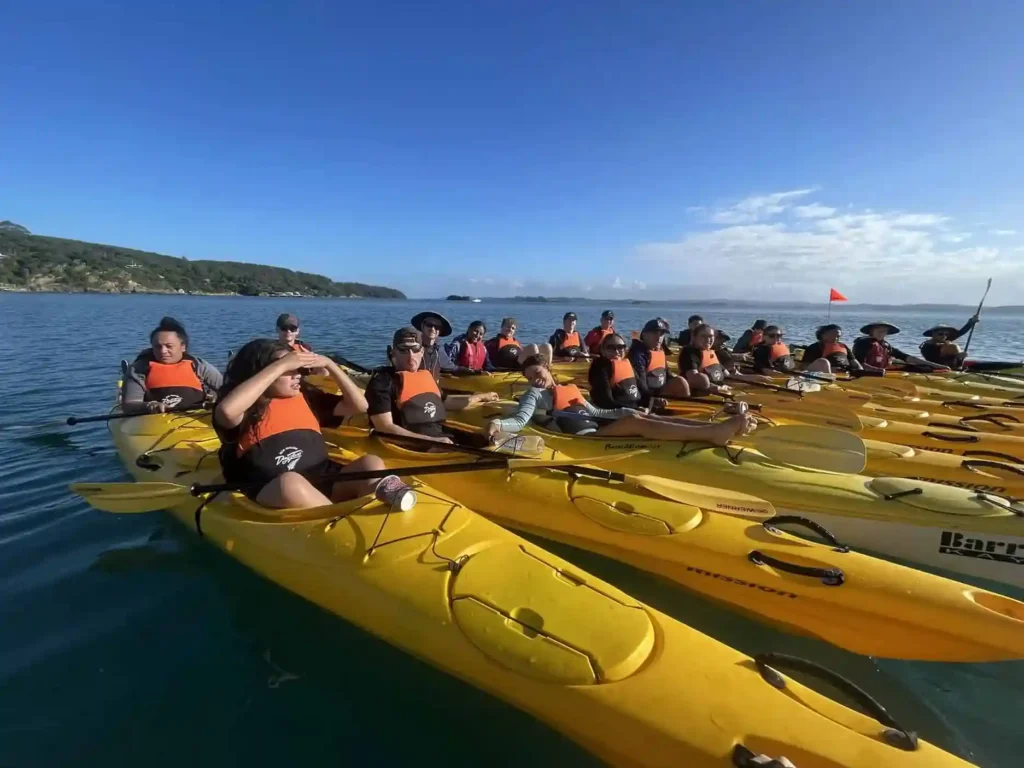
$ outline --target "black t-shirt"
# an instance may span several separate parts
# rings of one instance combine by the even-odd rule
[[[769,370],[781,372],[787,372],[795,369],[795,363],[790,355],[783,356],[773,361],[771,358],[772,348],[771,344],[764,343],[757,346],[753,351],[753,366],[756,371],[760,371]]]
[[[679,357],[679,370],[681,374],[685,374],[691,371],[700,371],[703,358],[702,351],[693,347],[685,346],[681,351]]]
[[[691,338],[691,331],[688,327],[679,332],[678,338],[678,342],[681,347],[686,347],[690,344]]]
[[[368,416],[390,413],[394,424],[406,428],[411,428],[405,421],[401,410],[398,406],[399,394],[398,388],[400,380],[393,365],[376,369],[366,386],[365,394],[368,405]],[[416,425],[414,431],[425,436],[438,437],[443,435],[443,424],[439,422]],[[442,393],[442,403],[448,395]]]

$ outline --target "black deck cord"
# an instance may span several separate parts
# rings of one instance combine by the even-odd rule
[[[748,560],[756,565],[766,565],[791,574],[819,579],[827,586],[842,586],[845,581],[845,575],[840,568],[821,568],[804,566],[786,562],[767,555],[757,550],[753,550],[748,555]]]
[[[852,698],[870,715],[886,728],[882,735],[884,739],[889,745],[905,751],[915,751],[919,743],[916,733],[901,726],[878,701],[851,681],[832,670],[805,659],[780,653],[760,653],[753,658],[762,679],[779,690],[785,689],[786,680],[775,668],[786,668],[814,676],[832,685]]]
[[[784,764],[778,759],[772,759],[768,762],[755,761],[755,758],[764,756],[758,755],[741,744],[736,744],[733,750],[732,756],[732,762],[735,768],[784,768]]]
[[[761,523],[765,528],[771,530],[780,525],[792,524],[802,526],[809,529],[823,538],[836,552],[845,553],[850,552],[850,547],[839,542],[836,538],[828,529],[816,522],[804,517],[793,515],[776,515]]]
[[[201,524],[201,514],[207,504],[211,502],[220,493],[218,492],[208,496],[200,503],[195,512],[194,517],[196,531],[200,538],[204,537],[204,533]]]

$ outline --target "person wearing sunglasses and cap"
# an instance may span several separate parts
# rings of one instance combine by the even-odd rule
[[[858,361],[849,347],[840,341],[842,330],[838,324],[828,324],[819,327],[816,332],[817,341],[806,348],[801,362],[804,370],[826,373],[860,371],[865,370],[863,365]]]
[[[563,327],[555,331],[547,342],[551,345],[554,360],[563,361],[572,361],[578,359],[589,359],[589,354],[577,329],[577,315],[573,312],[567,312],[563,317]]]
[[[422,333],[423,355],[422,368],[430,371],[435,380],[439,382],[441,373],[452,373],[456,372],[456,366],[444,345],[439,342],[440,338],[449,336],[452,332],[452,327],[449,321],[440,313],[425,311],[414,315],[411,320],[411,326]]]
[[[919,348],[925,360],[946,367],[957,369],[962,368],[965,356],[955,340],[970,332],[979,321],[979,316],[973,315],[963,327],[959,329],[946,324],[939,324],[927,330],[922,334],[928,339],[920,344]]]
[[[751,432],[757,427],[752,414],[741,414],[719,422],[699,422],[673,417],[654,416],[645,411],[616,405],[619,400],[610,400],[614,407],[603,407],[587,400],[576,384],[557,384],[546,362],[537,355],[524,361],[524,375],[533,385],[519,400],[513,413],[502,419],[495,419],[489,423],[486,433],[494,439],[498,434],[517,434],[532,421],[544,428],[564,433],[582,436],[588,435],[630,437],[658,440],[702,441],[722,446],[737,434]],[[594,363],[628,377],[632,367],[625,357],[625,339],[612,333],[602,343],[603,360]],[[619,389],[628,392],[637,382],[619,381]],[[636,402],[636,396],[630,396],[630,402]]]
[[[681,349],[678,363],[680,374],[684,376],[692,394],[702,396],[708,394],[728,395],[732,392],[727,383],[729,379],[767,383],[771,380],[761,376],[738,373],[730,354],[724,346],[729,337],[723,333],[719,337],[718,332],[702,322],[692,329],[689,343]]]
[[[613,310],[604,310],[601,315],[599,326],[595,327],[588,332],[584,339],[584,345],[590,354],[595,358],[601,356],[601,343],[606,337],[614,332],[614,324],[615,318]]]
[[[867,369],[874,369],[883,372],[890,368],[894,360],[898,360],[906,365],[930,369],[937,369],[943,367],[906,353],[894,347],[887,341],[887,337],[900,333],[900,329],[891,323],[875,322],[864,326],[859,330],[864,335],[855,340],[853,347],[854,357]]]
[[[278,339],[294,351],[301,352],[313,353],[312,347],[299,339],[300,329],[299,319],[294,314],[284,313],[277,318],[276,326],[278,333]],[[325,368],[310,368],[310,375],[325,376],[329,375],[329,370]]]
[[[764,329],[763,340],[753,351],[752,356],[753,360],[752,365],[755,373],[769,375],[774,372],[783,373],[790,373],[796,370],[796,363],[788,347],[784,342],[784,332],[778,326],[770,325]]]
[[[628,352],[628,358],[633,367],[636,381],[640,392],[641,406],[650,407],[655,399],[682,398],[690,396],[690,389],[685,379],[669,372],[665,348],[667,336],[670,329],[667,321],[660,317],[648,321],[644,326],[638,339],[633,340]]]
[[[389,365],[375,370],[366,386],[367,411],[373,428],[382,433],[416,437],[440,443],[453,443],[452,439],[445,434],[444,425],[448,411],[456,411],[478,404],[498,400],[497,394],[492,392],[469,395],[442,394],[431,371],[422,367],[424,348],[420,331],[412,327],[404,327],[394,332],[392,344],[388,347]]]

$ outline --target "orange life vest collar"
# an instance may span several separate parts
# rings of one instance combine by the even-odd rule
[[[270,399],[260,422],[244,432],[239,439],[236,453],[241,456],[268,438],[288,432],[299,431],[311,431],[321,435],[320,425],[302,394],[291,397]]]

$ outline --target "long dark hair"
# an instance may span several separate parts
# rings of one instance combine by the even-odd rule
[[[218,401],[222,401],[233,390],[274,362],[275,356],[278,352],[291,353],[291,349],[287,344],[273,339],[259,338],[246,343],[230,360],[226,368],[223,384],[218,392]],[[240,425],[241,435],[252,429],[261,422],[270,400],[266,395],[261,395],[246,412]]]

